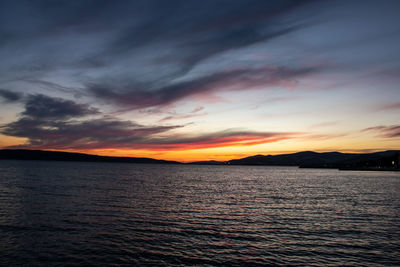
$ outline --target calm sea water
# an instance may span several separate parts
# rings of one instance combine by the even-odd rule
[[[153,265],[297,265],[400,266],[400,173],[380,172],[348,172],[333,170],[301,169],[286,167],[158,165],[27,161],[0,161],[0,265],[21,265]]]

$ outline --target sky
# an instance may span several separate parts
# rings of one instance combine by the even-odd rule
[[[334,151],[362,153],[400,148],[400,1],[340,1],[320,1],[208,0],[196,1],[84,0],[80,1],[2,0],[0,6],[0,148],[42,149],[80,152],[103,155],[148,157],[186,162],[200,160],[226,160],[258,154],[279,154],[310,150],[319,152]]]

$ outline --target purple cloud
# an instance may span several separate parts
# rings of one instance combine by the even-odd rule
[[[393,125],[389,126],[378,126],[366,128],[361,131],[365,132],[367,131],[371,132],[375,132],[378,133],[379,136],[389,138],[399,138],[400,136],[400,125]]]
[[[315,67],[298,68],[276,67],[265,67],[257,69],[242,68],[218,72],[195,79],[172,84],[151,90],[135,85],[128,87],[121,88],[117,85],[107,84],[92,84],[88,85],[89,90],[97,97],[106,101],[124,105],[136,109],[167,105],[171,104],[183,99],[191,97],[203,97],[218,92],[230,90],[232,91],[239,90],[245,90],[275,85],[287,87],[291,87],[297,83],[297,79],[315,72],[320,71],[321,68]]]

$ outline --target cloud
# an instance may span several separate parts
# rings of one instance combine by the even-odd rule
[[[304,20],[309,19],[292,13],[312,1],[211,1],[182,1],[178,0],[164,1],[143,0],[135,1],[101,1],[91,0],[74,2],[63,0],[55,2],[49,1],[16,1],[6,0],[0,2],[0,33],[3,42],[0,46],[0,69],[5,80],[10,81],[24,81],[30,85],[41,86],[74,93],[75,89],[69,85],[73,84],[80,90],[83,83],[100,80],[124,80],[139,84],[152,85],[160,83],[169,84],[176,78],[181,78],[201,62],[228,51],[247,47],[260,42],[268,41],[297,30],[305,25]],[[147,86],[143,91],[152,90]]]
[[[147,149],[152,150],[179,150],[198,149],[213,148],[235,146],[247,146],[271,143],[293,138],[297,137],[297,133],[263,132],[246,131],[228,130],[218,132],[205,134],[194,136],[181,136],[178,138],[171,137],[167,138],[157,138],[150,140],[150,142],[140,145]]]
[[[378,110],[400,110],[400,102],[396,102],[398,103],[393,103],[384,105],[379,108]]]
[[[133,109],[146,108],[167,105],[189,97],[205,97],[217,92],[225,91],[246,90],[262,87],[263,88],[271,86],[282,86],[292,88],[298,83],[297,78],[302,77],[321,70],[321,67],[292,68],[282,67],[269,67],[258,68],[254,69],[250,68],[241,68],[217,72],[201,77],[187,81],[182,81],[164,86],[151,90],[135,85],[128,87],[118,88],[118,85],[111,85],[107,83],[101,84],[89,84],[88,88],[96,97],[109,102],[113,102],[131,107]]]
[[[388,138],[399,138],[400,136],[400,125],[393,125],[389,126],[378,126],[366,128],[361,131],[366,132],[374,132],[378,133],[378,136]]]
[[[22,94],[18,93],[3,89],[0,89],[0,97],[4,99],[7,102],[15,102],[21,99],[22,98]]]
[[[85,94],[83,92],[76,88],[71,87],[63,86],[57,83],[38,79],[32,78],[21,78],[20,80],[32,85],[39,86],[42,88],[50,90],[54,92],[55,91],[59,91],[63,93],[74,93],[75,96],[79,97]]]
[[[137,14],[135,22],[127,18],[123,19],[129,26],[122,30],[115,42],[108,48],[106,53],[122,53],[143,47],[156,44],[173,45],[180,52],[171,54],[160,54],[160,58],[167,62],[171,62],[182,65],[182,69],[189,69],[200,61],[225,51],[245,47],[255,43],[272,39],[296,30],[302,25],[294,18],[282,20],[284,16],[289,14],[295,9],[307,5],[309,1],[250,1],[250,3],[241,1],[230,1],[226,3],[222,1],[184,1],[170,1],[166,3],[147,1],[138,8],[131,10],[137,13],[139,9],[141,14]],[[129,13],[121,12],[123,16]]]
[[[348,133],[340,133],[324,134],[320,134],[317,133],[313,134],[307,134],[302,137],[304,139],[310,141],[310,140],[313,141],[327,140],[331,139],[340,138],[346,136],[348,136]]]
[[[74,117],[80,117],[88,115],[98,114],[99,112],[97,109],[89,107],[87,104],[78,104],[72,101],[59,98],[55,98],[40,94],[28,96],[25,105],[25,110],[21,115],[28,117],[42,119],[64,119]]]
[[[201,112],[200,114],[200,111],[204,110],[204,107],[200,106],[199,106],[190,111],[188,114],[176,114],[176,112],[170,112],[171,115],[165,117],[159,120],[159,122],[161,122],[171,120],[179,120],[191,118],[196,117],[205,116],[209,114],[206,112]]]
[[[173,115],[167,116],[159,120],[159,122],[167,121],[172,120],[180,120],[187,119],[195,117],[205,116],[208,114],[204,112],[205,113],[193,113],[185,115]]]
[[[205,108],[202,106],[200,106],[195,108],[190,112],[192,113],[196,113],[201,111]]]
[[[100,148],[117,148],[134,147],[135,144],[140,143],[151,136],[176,128],[181,126],[159,126],[147,127],[128,121],[113,120],[105,118],[85,121],[62,121],[42,120],[23,117],[16,121],[5,125],[1,127],[1,133],[5,135],[28,138],[28,143],[17,147],[22,147],[36,149],[77,149]]]
[[[77,104],[73,101],[41,95],[30,95],[25,103],[25,110],[17,121],[0,126],[0,133],[9,136],[28,138],[27,144],[16,146],[20,148],[41,149],[104,149],[108,148],[117,149],[177,150],[211,148],[229,146],[246,146],[274,142],[290,138],[297,134],[291,133],[258,132],[231,130],[196,135],[169,133],[172,130],[184,127],[179,125],[164,126],[160,125],[150,126],[141,125],[134,122],[104,116],[100,118],[89,120],[81,120],[85,115],[97,114],[97,110],[83,104]],[[193,110],[189,115],[200,115],[201,107]]]
[[[143,126],[130,121],[122,121],[103,118],[89,121],[63,121],[35,120],[24,117],[15,122],[2,126],[0,132],[5,135],[28,138],[28,143],[16,147],[20,148],[41,149],[79,149],[83,150],[88,149],[134,149],[157,150],[182,150],[212,148],[231,146],[247,146],[281,141],[286,139],[293,138],[297,134],[291,133],[258,132],[244,131],[234,131],[230,130],[194,136],[192,135],[181,135],[177,136],[172,134],[165,135],[169,131],[183,126]]]

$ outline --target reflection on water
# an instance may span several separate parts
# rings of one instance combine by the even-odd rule
[[[93,265],[122,264],[175,265],[230,265],[251,264],[304,265],[400,265],[400,174],[387,172],[342,172],[335,170],[300,169],[289,167],[147,165],[135,164],[55,162],[28,161],[0,161],[0,265],[34,264],[50,265],[88,264]]]

